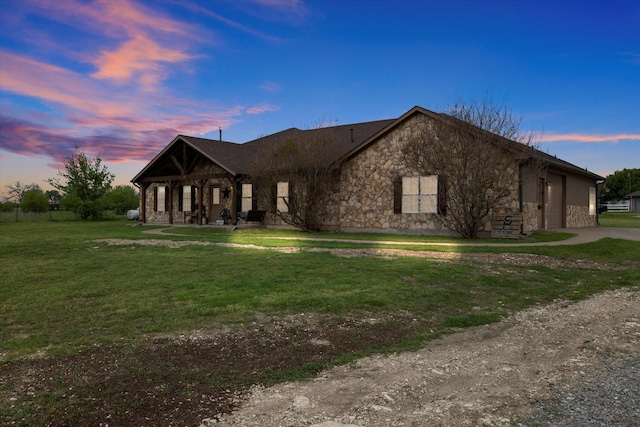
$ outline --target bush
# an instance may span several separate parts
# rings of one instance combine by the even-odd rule
[[[5,212],[11,212],[15,209],[17,205],[14,203],[10,201],[5,201],[7,202],[0,202],[0,211]]]
[[[38,213],[42,213],[46,212],[49,206],[49,202],[47,196],[39,189],[32,189],[25,192],[22,199],[21,205],[23,212],[27,213],[29,212]]]
[[[138,208],[139,204],[139,197],[137,192],[134,188],[130,186],[118,185],[106,194],[106,208],[115,211],[116,214],[121,215],[126,214],[129,210]]]

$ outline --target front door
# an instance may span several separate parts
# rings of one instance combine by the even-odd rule
[[[538,206],[537,213],[537,230],[543,230],[545,226],[545,211],[546,213],[545,205],[546,201],[545,195],[546,191],[545,178],[538,178],[537,199]]]
[[[216,186],[211,186],[211,195],[210,199],[211,203],[209,211],[210,213],[209,221],[214,222],[220,218],[220,213],[222,209],[221,198],[221,194],[220,187]]]

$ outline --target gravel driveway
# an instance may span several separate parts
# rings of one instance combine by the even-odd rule
[[[351,366],[342,366],[328,371],[311,381],[278,385],[267,389],[256,388],[235,414],[204,419],[201,426],[314,426],[318,427],[349,426],[375,427],[402,426],[639,426],[640,418],[640,297],[639,291],[620,290],[601,294],[576,304],[558,303],[521,312],[499,323],[465,330],[429,343],[423,350],[390,356],[376,356],[363,359]]]

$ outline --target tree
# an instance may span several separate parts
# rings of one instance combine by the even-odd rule
[[[34,188],[29,190],[24,193],[22,200],[21,205],[23,212],[43,213],[47,211],[49,204],[48,198],[43,191],[38,188]]]
[[[65,170],[58,173],[61,178],[53,178],[48,180],[49,184],[58,190],[64,193],[66,197],[73,196],[80,202],[75,205],[74,212],[80,214],[83,220],[91,217],[97,219],[101,217],[105,208],[104,197],[111,188],[111,184],[115,177],[106,167],[102,165],[102,159],[98,156],[93,159],[89,158],[76,147],[75,154],[64,162]]]
[[[640,169],[626,169],[626,168],[621,171],[615,171],[614,173],[607,176],[601,191],[601,201],[605,203],[612,201],[616,201],[624,199],[630,193],[640,190]]]
[[[520,121],[504,106],[496,106],[488,99],[479,102],[465,103],[459,102],[439,118],[431,120],[407,139],[402,154],[407,165],[425,176],[436,175],[438,181],[439,211],[436,217],[448,228],[467,238],[477,238],[478,232],[492,210],[515,198],[519,183],[519,166],[531,160],[533,152],[532,135],[520,132]]]
[[[25,193],[30,190],[35,189],[41,190],[40,188],[36,183],[28,184],[24,184],[17,180],[16,182],[6,185],[6,188],[8,188],[9,192],[8,200],[13,201],[12,206],[16,207],[15,208],[16,214],[16,221],[18,220],[18,216],[19,208],[22,202]]]
[[[40,189],[39,185],[34,183],[28,184],[24,184],[20,181],[16,181],[16,182],[6,185],[6,187],[9,191],[8,199],[18,204],[22,202],[23,197],[26,192],[33,189]]]
[[[139,206],[139,197],[137,191],[132,186],[118,185],[106,194],[106,207],[115,211],[116,214],[121,215],[126,214],[128,210],[134,209]]]
[[[328,216],[326,198],[332,194],[338,179],[338,171],[332,162],[336,141],[331,136],[329,131],[324,132],[316,129],[296,132],[291,136],[281,141],[265,145],[250,167],[249,176],[257,184],[254,192],[260,206],[266,206],[270,212],[277,215],[286,223],[306,231],[319,231]],[[278,183],[287,183],[287,196],[277,201]]]

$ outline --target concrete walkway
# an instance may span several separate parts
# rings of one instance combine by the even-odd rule
[[[526,241],[519,241],[519,243],[484,243],[464,242],[460,243],[442,242],[410,242],[367,240],[355,240],[315,238],[294,237],[273,237],[274,239],[291,240],[326,241],[371,244],[400,245],[407,246],[467,246],[490,247],[535,246],[550,246],[573,245],[594,242],[606,237],[637,241],[640,241],[640,228],[589,227],[585,228],[557,229],[553,231],[571,233],[576,235],[566,240],[557,241],[530,243],[526,243]]]
[[[278,240],[307,241],[338,242],[411,246],[477,246],[482,247],[543,246],[552,246],[573,245],[594,242],[607,237],[621,239],[636,241],[640,241],[640,228],[589,227],[585,228],[578,228],[558,229],[553,231],[572,233],[576,236],[564,240],[547,242],[527,243],[524,240],[517,243],[483,243],[463,242],[459,243],[441,242],[414,242],[369,240],[355,239],[340,239],[305,237],[271,237],[271,239]],[[172,233],[166,229],[154,229],[144,231],[144,233],[162,235],[172,235]]]

